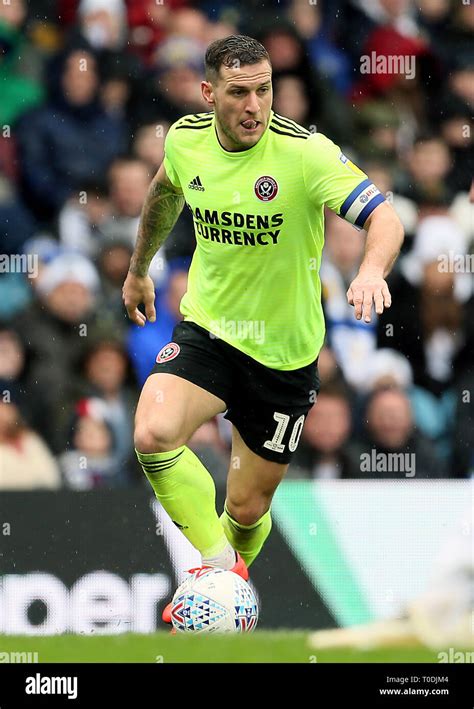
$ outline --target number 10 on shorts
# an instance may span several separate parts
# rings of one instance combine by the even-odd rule
[[[280,453],[284,452],[285,446],[282,442],[287,428],[290,421],[290,416],[280,412],[274,412],[273,417],[277,424],[275,432],[272,439],[264,442],[263,446],[273,451]],[[294,452],[297,448],[305,420],[304,413],[295,421],[288,445],[290,451]]]

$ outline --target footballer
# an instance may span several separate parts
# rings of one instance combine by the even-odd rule
[[[172,125],[166,137],[164,161],[151,183],[141,216],[137,240],[122,296],[130,319],[141,326],[156,319],[153,282],[148,272],[150,262],[171,231],[185,203],[193,215],[196,241],[186,292],[179,308],[184,319],[175,326],[171,342],[162,348],[141,393],[136,412],[134,439],[137,457],[159,501],[180,530],[201,554],[202,565],[229,569],[248,580],[248,569],[259,553],[271,529],[271,500],[297,447],[307,413],[314,404],[319,387],[317,360],[325,335],[319,272],[324,241],[324,210],[325,206],[367,233],[364,259],[346,294],[356,319],[370,322],[373,307],[378,315],[391,305],[391,296],[385,280],[400,250],[404,231],[394,210],[370,179],[326,136],[310,131],[272,110],[272,69],[267,51],[256,39],[234,35],[213,42],[207,49],[202,94],[210,112],[184,116]],[[200,425],[223,412],[232,425],[232,448],[224,508],[219,517],[215,503],[215,485],[209,472],[186,444]],[[170,604],[163,610],[163,620],[171,623]],[[145,315],[137,308],[144,303]]]

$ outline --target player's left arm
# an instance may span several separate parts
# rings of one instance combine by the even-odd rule
[[[375,207],[364,223],[364,228],[367,232],[365,254],[357,275],[350,285],[347,294],[347,300],[355,309],[355,316],[359,321],[362,317],[367,324],[371,321],[372,303],[375,307],[375,312],[379,315],[391,305],[391,295],[385,278],[391,270],[400,250],[404,237],[403,227],[393,207],[388,202],[384,202]]]

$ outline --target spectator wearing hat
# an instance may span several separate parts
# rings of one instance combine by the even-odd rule
[[[402,354],[393,349],[381,348],[372,353],[364,368],[363,385],[359,388],[362,399],[357,403],[361,415],[357,419],[362,418],[366,400],[374,392],[380,389],[396,388],[405,392],[409,398],[416,429],[435,444],[440,457],[446,461],[451,453],[449,436],[450,422],[452,414],[452,407],[449,399],[439,401],[432,393],[413,383],[413,372],[409,360]]]
[[[126,484],[126,472],[117,462],[114,435],[113,429],[108,418],[105,403],[98,398],[81,399],[76,405],[71,428],[71,447],[59,455],[58,459],[65,487],[75,490],[88,490],[106,487],[117,487]]]
[[[57,489],[60,485],[60,473],[56,462],[47,447],[38,434],[28,427],[21,415],[20,410],[11,392],[8,390],[3,392],[0,398],[0,491],[11,490]]]
[[[38,398],[42,402],[43,412],[41,433],[55,453],[63,446],[64,404],[78,393],[78,372],[77,365],[88,338],[99,324],[100,316],[95,310],[100,289],[99,275],[92,263],[77,253],[61,253],[50,261],[41,272],[36,287],[37,299],[17,318],[12,326],[32,353],[33,359],[29,373],[28,382],[30,396]]]
[[[156,122],[158,118],[163,118],[171,123],[175,121],[184,114],[208,111],[201,94],[200,82],[204,75],[204,57],[206,45],[193,38],[184,36],[172,36],[157,46],[153,59],[153,67],[138,86],[137,95],[133,97],[131,119],[134,128],[142,125]]]

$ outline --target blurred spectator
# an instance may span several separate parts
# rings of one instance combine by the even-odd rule
[[[403,120],[388,102],[381,100],[372,100],[359,107],[355,116],[355,134],[352,149],[356,149],[364,160],[371,161],[381,161],[393,171],[399,168],[399,151],[402,140],[402,132]]]
[[[108,175],[110,200],[110,211],[107,217],[102,220],[98,231],[101,249],[115,241],[128,242],[133,249],[135,244],[141,210],[147,194],[152,175],[146,163],[134,156],[121,156],[115,160],[110,167]],[[149,272],[154,281],[157,288],[163,287],[166,279],[167,266],[164,246],[157,251],[151,262]]]
[[[357,389],[363,383],[365,363],[376,347],[376,316],[374,312],[370,324],[355,319],[353,307],[348,304],[346,295],[348,287],[357,273],[362,259],[366,232],[356,230],[349,222],[328,211],[325,230],[326,246],[320,272],[323,303],[326,321],[328,343],[334,352],[346,380]]]
[[[124,334],[128,330],[129,322],[122,298],[122,287],[128,271],[133,248],[127,240],[112,239],[112,240],[103,240],[97,262],[102,284],[102,292],[99,307],[105,319],[109,320],[112,326],[118,334]]]
[[[155,123],[142,126],[138,129],[133,141],[132,149],[135,156],[142,161],[147,164],[151,174],[155,173],[163,161],[164,157],[164,143],[167,132],[169,128],[169,123],[159,118]]]
[[[280,79],[285,78],[292,78],[294,83],[286,84],[286,91],[290,87],[295,92],[295,87],[304,86],[304,91],[306,95],[307,108],[305,112],[319,132],[327,133],[336,143],[344,142],[351,130],[351,117],[349,113],[343,110],[343,103],[341,98],[332,88],[311,66],[304,43],[291,24],[281,21],[272,23],[261,32],[259,39],[264,45],[270,55],[273,71],[273,80],[277,91]],[[284,100],[280,98],[284,106],[288,106],[288,99]],[[300,104],[302,99],[298,90]],[[299,109],[300,114],[304,112]]]
[[[36,397],[41,401],[44,414],[42,419],[40,432],[55,453],[62,445],[65,420],[65,407],[68,401],[75,399],[80,382],[80,378],[77,366],[88,336],[92,334],[101,319],[95,311],[100,284],[97,272],[93,265],[80,255],[66,253],[56,257],[43,269],[38,279],[37,289],[38,299],[11,324],[31,351],[33,358],[28,379],[29,397]]]
[[[26,241],[23,246],[24,253],[20,257],[26,257],[26,265],[32,265],[34,269],[26,273],[17,271],[0,274],[0,322],[11,323],[17,315],[28,307],[36,297],[36,286],[41,271],[49,260],[58,254],[59,250],[58,243],[49,235],[39,235]]]
[[[398,190],[401,194],[410,198],[417,203],[442,203],[449,204],[449,199],[453,197],[451,189],[447,185],[446,179],[451,167],[451,157],[448,147],[441,137],[433,135],[424,135],[417,138],[407,157],[406,163],[407,171],[397,186]]]
[[[354,477],[358,477],[359,465],[358,449],[350,443],[350,438],[352,427],[350,402],[343,387],[336,384],[321,386],[316,405],[308,413],[304,426],[300,443],[295,453],[287,475],[288,478],[297,477],[309,477],[323,479]]]
[[[409,397],[399,388],[377,389],[370,398],[366,410],[366,437],[361,443],[361,454],[360,462],[364,461],[365,465],[361,465],[357,477],[378,478],[434,478],[443,477],[446,472],[445,468],[429,441],[415,429]],[[384,454],[384,459],[377,458],[380,454]]]
[[[0,490],[29,490],[42,488],[55,489],[60,486],[60,476],[56,462],[40,437],[25,424],[18,407],[14,402],[0,397]]]
[[[18,138],[23,175],[24,197],[35,213],[43,219],[51,219],[69,198],[83,189],[84,183],[103,176],[112,159],[125,147],[125,125],[120,116],[107,114],[98,99],[99,80],[95,57],[91,54],[81,50],[66,51],[58,60],[53,75],[52,95],[48,103],[42,108],[24,117],[18,126]]]
[[[378,346],[396,348],[408,358],[413,369],[415,383],[439,396],[446,392],[451,384],[463,357],[467,357],[466,330],[473,318],[472,276],[465,264],[462,270],[454,267],[455,258],[463,262],[466,254],[466,248],[463,236],[455,223],[447,216],[431,216],[422,221],[415,237],[413,250],[400,261],[400,272],[395,272],[388,277],[393,300],[391,309],[380,318],[378,329]]]
[[[13,398],[23,418],[33,429],[37,429],[43,415],[41,401],[35,397],[31,397],[28,388],[28,371],[31,364],[31,355],[18,335],[12,328],[0,327],[0,399],[8,394]]]
[[[81,34],[95,50],[120,50],[125,46],[127,37],[127,29],[126,6],[124,0],[80,0],[76,14],[79,24],[79,30]]]
[[[321,385],[324,386],[335,383],[338,383],[345,386],[346,384],[345,380],[334,353],[332,349],[326,344],[324,344],[319,354],[317,364]]]
[[[474,373],[472,367],[472,356],[470,371],[463,373],[456,383],[455,390],[455,404],[452,431],[453,445],[451,467],[453,477],[460,478],[474,477],[474,440],[473,436],[474,426],[474,399],[473,395],[474,387]]]
[[[80,0],[77,10],[76,23],[68,33],[66,39],[66,46],[87,51],[96,55],[101,78],[100,97],[103,106],[109,114],[124,115],[128,107],[132,87],[142,74],[141,62],[126,50],[128,29],[125,0]]]
[[[0,236],[1,250],[2,254],[19,254],[22,252],[24,243],[28,238],[32,237],[36,226],[32,216],[22,203],[12,182],[3,177],[0,172]]]
[[[342,94],[347,94],[351,82],[350,69],[350,63],[345,52],[332,41],[323,22],[323,12],[322,3],[309,3],[305,0],[292,0],[288,13],[289,17],[293,22],[301,37],[304,38],[311,61],[319,74]]]
[[[91,398],[82,400],[77,403],[74,419],[72,425],[72,444],[71,449],[64,452],[58,458],[65,485],[69,488],[77,490],[88,490],[101,487],[115,487],[125,484],[126,478],[123,468],[118,466],[115,451],[115,443],[113,431],[101,400]]]
[[[172,123],[184,114],[207,111],[208,108],[201,95],[200,83],[204,76],[204,68],[203,63],[206,46],[195,39],[188,37],[172,36],[157,47],[153,62],[153,67],[138,88],[137,95],[133,97],[131,113],[131,119],[134,127],[155,122],[161,117]]]
[[[441,77],[441,69],[438,61],[424,37],[405,34],[393,24],[378,27],[368,36],[359,59],[358,70],[360,77],[353,87],[352,99],[357,105],[372,101],[383,100],[401,120],[408,139],[420,130],[427,128],[430,102],[438,94]],[[402,3],[383,0],[385,7],[400,8]]]
[[[0,50],[1,54],[0,71],[1,98],[0,105],[0,126],[13,125],[21,115],[38,105],[44,100],[44,90],[41,82],[42,76],[42,63],[40,54],[28,40],[22,30],[26,13],[25,0],[11,0],[0,3]]]
[[[108,172],[108,178],[111,207],[109,215],[101,223],[101,233],[109,238],[118,238],[127,240],[133,247],[135,243],[140,213],[146,196],[152,175],[144,162],[135,157],[121,156],[113,161]]]
[[[407,250],[410,245],[416,229],[418,218],[417,208],[413,200],[403,196],[394,191],[394,181],[391,169],[383,164],[378,162],[365,164],[364,169],[370,179],[386,197],[388,202],[392,204],[403,225],[405,232],[405,240],[402,249]]]
[[[310,107],[305,86],[302,80],[298,76],[290,75],[283,75],[274,82],[274,101],[273,108],[275,112],[291,119],[302,125],[309,126],[311,125],[316,126],[310,113]]]
[[[397,351],[386,348],[382,348],[375,351],[367,361],[363,379],[362,393],[367,396],[380,389],[394,387],[404,391],[409,398],[416,427],[422,434],[436,443],[439,455],[446,459],[451,452],[448,447],[449,442],[445,438],[452,413],[451,401],[449,397],[439,400],[431,393],[413,384],[413,374],[411,366],[407,358]]]
[[[167,29],[173,17],[179,9],[189,4],[187,0],[166,0],[166,2],[158,3],[154,0],[135,0],[127,4],[129,31],[129,42],[133,52],[142,58],[145,64],[150,64],[155,49],[166,37]]]
[[[474,4],[462,2],[460,3],[451,3],[450,12],[442,29],[436,35],[436,40],[433,44],[433,47],[443,60],[445,68],[448,72],[456,63],[465,60],[473,64],[474,56],[474,49],[472,40],[472,36],[474,31]]]
[[[61,244],[69,250],[77,252],[87,257],[95,257],[99,251],[101,234],[100,228],[111,215],[112,208],[109,197],[107,184],[101,180],[85,182],[79,195],[69,199],[60,211],[58,218],[58,231]]]
[[[164,142],[170,123],[159,117],[155,123],[142,126],[137,130],[132,146],[133,155],[148,167],[149,174],[154,175],[161,164],[164,156]],[[196,245],[192,217],[189,209],[185,208],[181,213],[171,233],[167,238],[164,247],[164,256],[167,261],[178,258],[191,258]],[[161,286],[162,281],[158,273],[154,273],[154,279],[158,286]],[[161,250],[158,257],[163,257]],[[166,269],[163,269],[163,277]]]
[[[82,366],[84,396],[100,400],[103,414],[106,418],[113,432],[115,444],[115,465],[120,468],[126,468],[134,452],[133,443],[133,414],[136,403],[136,391],[135,382],[132,376],[130,361],[122,343],[119,339],[101,336],[97,336],[89,345],[85,351]]]
[[[439,107],[438,118],[434,120],[440,120],[440,132],[451,153],[452,161],[451,169],[448,176],[448,181],[454,192],[468,191],[472,177],[473,155],[473,133],[472,115],[474,107],[474,93],[469,102],[453,95],[446,94]],[[474,83],[474,68],[470,72],[469,83]]]

